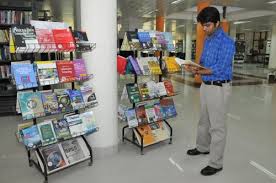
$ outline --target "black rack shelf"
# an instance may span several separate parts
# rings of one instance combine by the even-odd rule
[[[8,6],[0,6],[0,10],[4,11],[2,10],[11,11],[32,11],[32,7],[29,7],[25,6],[27,7],[22,7]]]

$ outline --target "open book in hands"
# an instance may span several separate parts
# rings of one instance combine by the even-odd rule
[[[180,65],[191,66],[191,67],[195,67],[199,69],[206,69],[206,68],[190,60],[185,60],[178,58],[176,58],[176,62]]]

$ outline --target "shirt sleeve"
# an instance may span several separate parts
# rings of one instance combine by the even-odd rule
[[[233,41],[231,40],[230,40],[226,43],[228,44],[223,45],[220,49],[217,56],[217,61],[212,67],[212,74],[216,76],[220,76],[223,75],[223,74],[227,68],[232,67],[232,65],[233,57],[235,53],[235,46]]]

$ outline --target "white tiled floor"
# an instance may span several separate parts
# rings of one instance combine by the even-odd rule
[[[49,176],[49,182],[58,183],[66,183],[87,182],[100,183],[115,182],[126,183],[130,182],[134,183],[138,182],[179,183],[185,182],[208,183],[269,183],[276,182],[276,132],[276,85],[268,85],[234,86],[230,104],[228,123],[228,137],[225,153],[224,170],[216,175],[209,177],[202,177],[199,172],[206,164],[208,160],[208,156],[191,157],[186,156],[186,150],[194,145],[195,140],[197,123],[199,116],[199,89],[173,81],[176,91],[182,91],[180,95],[174,97],[175,104],[179,115],[170,122],[174,130],[173,142],[172,146],[165,142],[146,148],[144,156],[140,155],[139,149],[128,142],[119,144],[119,152],[104,159],[96,159],[92,167],[88,167],[86,162],[53,175]],[[15,117],[4,117],[0,118],[1,127],[0,132],[0,183],[38,183],[43,182],[43,176],[39,174],[35,168],[28,167],[27,158],[24,148],[16,142],[14,134],[17,124],[20,120],[19,116]],[[260,169],[256,168],[256,163],[266,169],[266,173]],[[118,129],[121,133],[121,126],[124,125],[120,123]],[[120,81],[120,86],[128,81]]]

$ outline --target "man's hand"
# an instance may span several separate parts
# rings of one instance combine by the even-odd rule
[[[202,68],[190,65],[185,65],[184,68],[185,70],[194,74],[197,74],[208,75],[212,74],[212,71],[209,69],[202,69]]]

